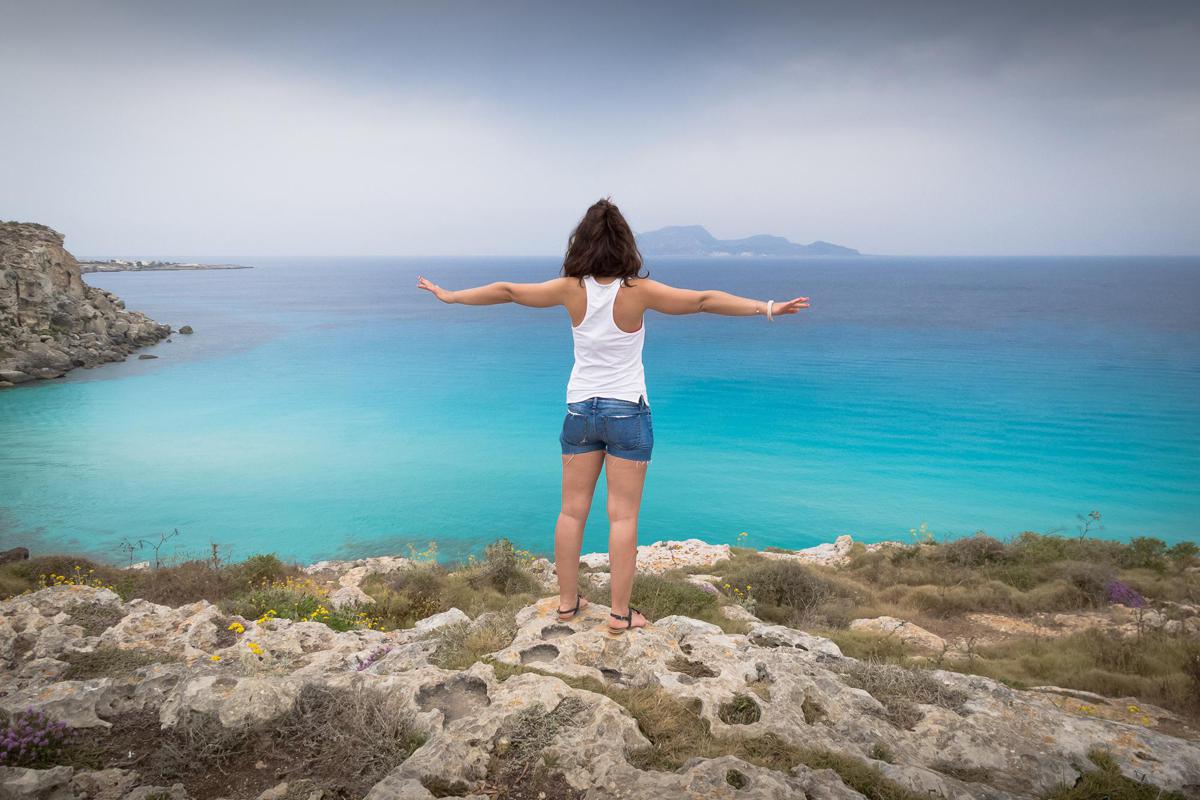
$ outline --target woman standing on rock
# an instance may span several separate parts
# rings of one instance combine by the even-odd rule
[[[652,421],[643,372],[644,313],[648,310],[674,315],[704,312],[730,316],[764,316],[770,321],[809,306],[806,296],[782,302],[753,300],[716,290],[698,291],[675,288],[646,277],[632,231],[615,204],[603,199],[590,207],[570,237],[561,277],[534,284],[502,282],[451,292],[420,276],[417,285],[447,304],[488,305],[511,302],[535,308],[565,307],[571,319],[575,361],[567,389],[567,411],[559,438],[563,465],[562,502],[555,533],[555,558],[560,591],[559,620],[572,620],[587,603],[577,592],[577,577],[583,533],[601,468],[607,463],[611,608],[609,628],[616,632],[645,626],[646,618],[629,603],[636,564],[638,515],[653,442]]]

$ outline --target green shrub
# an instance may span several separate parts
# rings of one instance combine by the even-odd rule
[[[1100,607],[1107,605],[1107,586],[1116,576],[1116,569],[1109,564],[1074,561],[1065,561],[1057,565],[1062,578],[1081,592],[1089,605]]]
[[[725,580],[732,585],[748,586],[756,604],[757,613],[764,618],[796,624],[813,617],[821,606],[838,595],[835,585],[830,581],[806,566],[792,561],[756,559],[725,575]]]
[[[265,620],[274,617],[301,621],[320,622],[335,630],[343,631],[364,627],[377,627],[378,614],[375,609],[365,610],[353,607],[333,608],[329,602],[327,589],[308,578],[297,579],[290,576],[281,580],[261,584],[221,603],[222,610],[247,619]]]
[[[1134,569],[1140,568],[1149,569],[1159,572],[1164,571],[1167,566],[1166,556],[1167,552],[1166,543],[1161,539],[1150,537],[1135,537],[1123,548],[1119,562],[1122,567]]]
[[[1200,557],[1200,545],[1190,541],[1181,541],[1172,546],[1166,553],[1167,557],[1179,568],[1182,569],[1195,564]]]
[[[972,536],[946,542],[938,546],[937,556],[951,564],[967,567],[976,567],[1005,560],[1006,556],[1006,546],[999,540],[981,533],[977,533]]]
[[[508,538],[502,538],[485,547],[484,559],[470,570],[469,580],[476,586],[488,586],[503,594],[526,593],[537,593],[540,589],[540,585],[536,578],[528,571],[528,564],[534,559],[528,551],[517,550]]]

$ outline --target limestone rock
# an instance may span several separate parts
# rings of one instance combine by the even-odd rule
[[[371,604],[375,602],[373,598],[357,586],[343,586],[336,589],[329,594],[329,603],[335,609]]]
[[[761,551],[759,555],[768,559],[797,561],[803,563],[813,563],[833,566],[844,564],[849,561],[851,550],[855,543],[850,535],[841,535],[832,543],[823,543],[812,547],[791,551]],[[867,552],[905,546],[902,542],[887,541],[862,545]]]
[[[855,670],[873,668],[841,654],[835,643],[794,629],[757,623],[746,636],[718,633],[700,622],[671,617],[614,638],[603,629],[607,609],[593,604],[569,624],[556,621],[553,597],[518,613],[518,631],[511,645],[492,655],[500,663],[528,665],[552,674],[591,678],[622,686],[658,686],[695,708],[717,734],[738,737],[771,733],[794,746],[826,749],[874,764],[888,776],[922,796],[981,799],[1040,796],[1062,781],[1073,783],[1093,747],[1107,748],[1123,772],[1175,790],[1200,785],[1200,742],[1166,735],[1148,727],[1072,712],[1043,693],[1015,690],[987,678],[934,669],[921,673],[943,699],[944,705],[914,704],[916,721],[906,728],[894,723],[882,701],[854,684]],[[756,721],[726,722],[721,708],[739,695],[758,708]],[[965,783],[947,765],[973,768],[990,777],[986,781]],[[893,755],[893,765],[872,759],[877,745],[885,745]]]
[[[466,613],[457,608],[452,608],[446,611],[436,614],[418,621],[414,624],[414,629],[421,632],[428,633],[449,625],[468,623],[472,620]]]
[[[56,767],[52,769],[36,769],[0,766],[0,798],[7,800],[76,800],[77,795],[71,786],[72,767]]]
[[[946,649],[947,643],[943,638],[911,622],[888,616],[881,616],[873,618],[863,618],[852,620],[849,624],[850,629],[871,632],[895,637],[905,644],[922,649],[940,652]]]
[[[57,586],[0,601],[0,645],[8,654],[0,664],[0,708],[10,711],[33,707],[86,730],[133,711],[152,711],[168,727],[193,711],[210,713],[228,727],[265,723],[287,712],[303,687],[370,688],[390,698],[424,736],[424,743],[369,792],[374,800],[432,797],[424,785],[436,780],[487,797],[493,761],[509,752],[512,724],[538,730],[547,714],[561,712],[564,728],[545,738],[536,757],[585,798],[807,798],[811,800],[861,800],[834,772],[800,765],[788,772],[765,769],[730,756],[691,759],[675,772],[640,770],[630,756],[650,744],[631,715],[608,695],[573,687],[562,678],[588,678],[616,688],[650,687],[666,693],[697,714],[717,737],[737,739],[769,735],[792,747],[827,751],[869,765],[916,794],[947,800],[1033,800],[1061,782],[1072,783],[1088,765],[1088,751],[1104,747],[1124,774],[1194,797],[1200,792],[1200,738],[1178,719],[1158,729],[1168,712],[1129,702],[1137,716],[1118,714],[1120,701],[1048,686],[1021,692],[984,677],[933,669],[920,672],[921,691],[903,695],[908,710],[895,714],[897,674],[845,656],[833,641],[796,629],[746,619],[746,634],[728,634],[710,623],[675,615],[654,621],[645,629],[614,635],[607,631],[607,608],[593,603],[567,624],[557,620],[555,595],[518,611],[513,642],[461,672],[430,664],[438,628],[467,620],[461,610],[433,616],[409,631],[337,631],[319,623],[285,620],[249,621],[235,642],[217,634],[218,611],[206,602],[171,608],[137,600],[125,602],[108,590]],[[103,791],[144,798],[158,792],[182,799],[183,787],[143,787],[121,770],[99,772],[0,769],[0,797],[77,799]],[[63,659],[102,645],[154,651],[176,660],[86,680],[61,680]],[[71,613],[81,601],[103,607],[117,621],[99,635],[85,635]],[[888,762],[877,759],[881,745],[889,751]]]
[[[138,311],[127,311],[117,296],[82,282],[79,263],[63,246],[62,235],[45,226],[31,223],[0,222],[0,385],[14,385],[32,380],[58,377],[77,366],[92,367],[104,362],[120,360],[135,350],[167,337],[170,326],[157,324]]]
[[[76,772],[71,782],[72,788],[88,800],[122,800],[128,791],[136,785],[138,775],[134,771],[118,768],[93,771],[87,770]]]
[[[695,566],[709,566],[730,557],[730,546],[726,544],[713,545],[697,539],[689,539],[681,541],[661,541],[638,547],[637,566],[639,573],[658,574],[673,569]],[[603,568],[607,569],[609,562],[607,553],[592,553],[581,556],[581,563],[593,569]]]

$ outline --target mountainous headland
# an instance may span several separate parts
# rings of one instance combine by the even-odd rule
[[[646,628],[613,635],[607,628],[608,555],[594,552],[581,558],[580,591],[589,602],[571,620],[560,620],[554,564],[499,540],[465,563],[439,564],[435,550],[299,566],[265,554],[242,560],[161,561],[158,550],[123,552],[122,566],[16,548],[0,556],[0,796],[8,800],[337,800],[429,800],[442,797],[506,800],[931,800],[1091,800],[1095,798],[1194,800],[1200,796],[1200,600],[1195,593],[1199,547],[1143,538],[1128,543],[1030,534],[1005,542],[981,535],[949,541],[860,543],[847,536],[806,550],[752,549],[690,539],[639,546],[632,601],[651,621]]]
[[[251,267],[243,265],[225,264],[205,264],[190,262],[171,262],[155,260],[128,260],[118,259],[96,260],[79,261],[81,273],[104,272],[140,271],[172,271],[207,270],[250,269]]]
[[[0,222],[0,389],[34,380],[59,377],[75,367],[93,367],[102,363],[122,360],[138,348],[161,341],[171,333],[171,326],[158,323],[140,312],[128,310],[117,295],[83,283],[80,264],[64,247],[63,235],[46,226],[34,223]]]
[[[781,236],[765,235],[756,235],[744,238],[726,240],[714,238],[704,226],[693,225],[689,226],[671,226],[636,234],[638,246],[644,256],[856,256],[861,254],[854,249],[822,241],[816,241],[806,245],[794,243]]]

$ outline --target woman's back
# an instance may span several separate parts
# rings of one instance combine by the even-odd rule
[[[623,281],[615,278],[605,285],[589,275],[582,279],[587,301],[585,315],[580,323],[572,327],[575,361],[568,384],[567,403],[579,402],[594,397],[608,397],[636,403],[644,397],[648,403],[642,358],[645,330],[644,320],[635,332],[623,331],[614,320],[614,307],[618,296],[623,290]]]

